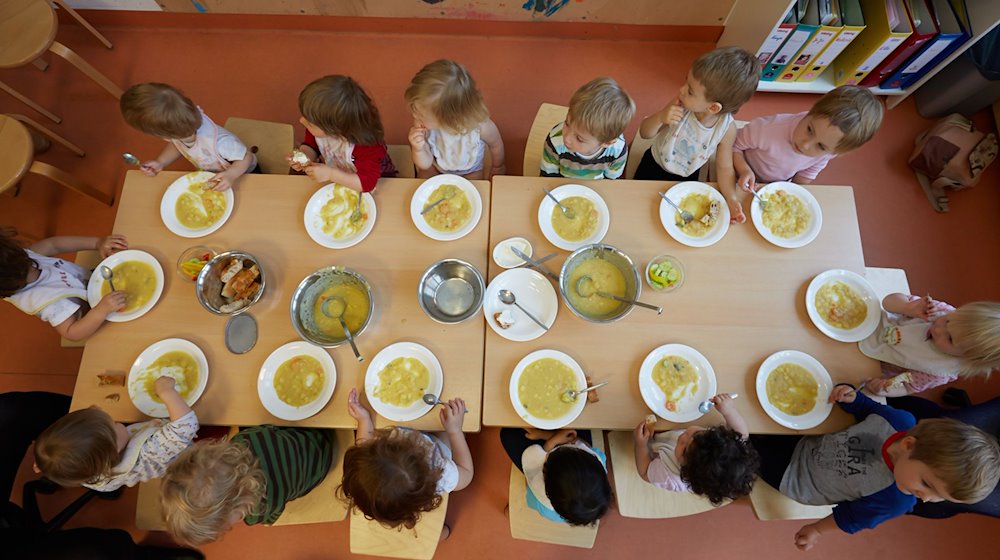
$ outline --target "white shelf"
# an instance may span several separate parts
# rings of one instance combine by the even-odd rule
[[[823,94],[835,88],[832,76],[833,71],[832,66],[814,80],[806,82],[794,82],[760,81],[758,85],[757,91],[764,92],[805,93]],[[870,91],[876,95],[895,96],[907,94],[906,90],[894,89],[869,88]]]

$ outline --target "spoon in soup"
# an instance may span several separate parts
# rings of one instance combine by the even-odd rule
[[[113,281],[113,271],[109,267],[105,265],[101,265],[100,270],[101,275],[104,279],[108,281],[109,285],[111,291],[116,291]]]
[[[362,204],[363,192],[359,192],[358,197],[357,204],[350,217],[350,222],[356,222],[362,219],[362,213],[361,208]]]
[[[663,193],[658,192],[659,196],[671,206],[680,214],[683,221],[684,221],[685,225],[693,220],[694,220],[694,216],[689,212],[682,209],[677,205]]]
[[[606,381],[587,387],[581,390],[577,390],[571,389],[566,391],[563,396],[562,400],[565,402],[572,402],[576,400],[579,395],[583,394],[601,387],[608,384],[610,381]]]
[[[546,188],[542,187],[542,189],[545,193],[547,197],[551,198],[555,203],[561,210],[565,216],[567,218],[571,220],[575,218],[575,215],[572,209],[569,208],[564,205]]]
[[[588,298],[593,295],[596,295],[603,298],[612,299],[621,302],[635,305],[652,310],[656,311],[658,315],[663,313],[661,307],[614,295],[598,290],[591,277],[587,275],[582,275],[576,282],[575,287],[577,294],[584,298]]]
[[[421,210],[420,214],[423,215],[431,210],[441,203],[454,197],[456,193],[456,189],[447,189],[442,197],[427,205]]]
[[[363,363],[364,359],[357,347],[353,336],[347,326],[343,316],[346,309],[346,304],[342,298],[336,296],[332,296],[323,301],[321,305],[321,310],[323,314],[330,318],[339,320],[345,335],[358,361]]]

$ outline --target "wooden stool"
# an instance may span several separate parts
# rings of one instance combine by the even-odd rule
[[[119,87],[70,49],[55,39],[58,22],[55,12],[51,5],[45,0],[4,0],[0,5],[0,68],[12,68],[31,63],[43,70],[47,69],[48,64],[39,58],[44,52],[49,51],[65,59],[119,100],[123,92]]]
[[[901,269],[887,268],[866,267],[865,272],[865,276],[874,289],[880,301],[890,294],[896,293],[911,294],[905,271]]]
[[[287,175],[290,169],[286,156],[294,149],[294,133],[292,125],[284,123],[279,123],[234,117],[226,121],[224,128],[236,135],[250,149],[256,148],[256,156],[262,172],[266,174]]]
[[[345,520],[347,516],[347,505],[335,496],[335,488],[341,484],[343,477],[343,460],[346,450],[354,444],[355,439],[354,430],[344,429],[333,430],[334,436],[334,445],[333,462],[330,470],[324,480],[307,494],[287,503],[283,513],[273,525],[277,526],[332,522],[339,522]]]
[[[802,504],[785,496],[759,478],[755,483],[750,496],[753,509],[757,518],[763,521],[772,520],[820,519],[832,514],[833,506],[816,506]]]
[[[390,529],[374,521],[366,519],[362,513],[355,508],[350,515],[350,550],[352,554],[358,554],[420,560],[429,560],[433,557],[439,542],[446,514],[448,498],[446,493],[440,507],[422,515],[420,521],[414,529]]]
[[[397,170],[398,170],[397,178],[415,178],[415,169],[409,144],[404,145],[387,145],[388,154]]]
[[[675,492],[658,488],[642,479],[635,466],[634,441],[632,433],[624,431],[610,431],[608,435],[611,462],[613,466],[613,478],[619,513],[624,517],[651,519],[678,517],[714,510],[715,506],[706,498],[689,492]]]
[[[542,103],[537,112],[526,140],[523,162],[522,176],[539,176],[541,159],[547,135],[555,125],[565,120],[568,112],[568,107],[554,104]]]
[[[34,160],[34,150],[29,131],[20,121],[25,121],[41,133],[66,147],[80,156],[85,155],[82,150],[60,136],[23,116],[0,115],[0,193],[18,184],[27,172],[42,175],[68,188],[109,206],[113,205],[114,197],[101,192],[59,169],[46,163]]]
[[[57,5],[64,10],[103,44],[109,49],[113,48],[112,43],[90,24],[63,0],[51,0],[53,4]]]

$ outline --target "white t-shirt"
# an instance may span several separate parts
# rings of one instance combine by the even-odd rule
[[[457,487],[459,480],[459,473],[457,465],[452,459],[452,453],[448,443],[436,434],[431,433],[421,432],[430,445],[428,455],[432,466],[442,468],[442,474],[437,485],[437,491],[441,494],[446,494],[451,492]]]
[[[35,315],[54,326],[58,325],[76,314],[87,297],[86,287],[92,272],[64,259],[43,256],[30,250],[25,250],[29,257],[37,263],[39,270],[39,278],[5,299],[26,313]]]

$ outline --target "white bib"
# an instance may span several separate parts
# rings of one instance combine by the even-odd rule
[[[330,166],[347,172],[356,173],[357,170],[353,162],[353,154],[354,144],[340,137],[335,137],[328,136],[324,137],[316,137],[315,139],[319,148],[324,163]]]
[[[68,298],[75,298],[87,302],[87,294],[86,283],[90,278],[91,272],[73,263],[61,259],[43,256],[27,249],[27,254],[38,264],[40,272],[39,278],[34,282],[26,286],[14,294],[4,298],[26,313],[36,316],[47,306],[57,301]]]
[[[482,141],[478,127],[462,134],[449,132],[439,129],[430,129],[428,136],[428,141],[434,157],[434,165],[440,172],[464,175],[482,169],[485,149],[485,143]]]
[[[710,128],[702,124],[691,111],[686,111],[677,125],[666,127],[655,137],[652,147],[652,154],[656,163],[665,170],[676,175],[689,176],[702,167],[715,152],[734,120],[732,113],[726,113],[720,116],[715,125]]]
[[[890,315],[883,310],[879,328],[871,335],[859,343],[859,348],[866,356],[907,369],[939,376],[955,376],[962,367],[961,359],[941,352],[928,337],[928,331],[932,323],[921,319],[905,317],[894,314]]]

